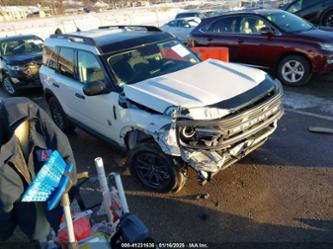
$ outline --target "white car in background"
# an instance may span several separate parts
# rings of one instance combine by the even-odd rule
[[[187,11],[181,12],[176,15],[175,19],[185,18],[189,18],[192,17],[192,18],[196,17],[202,19],[209,17],[211,17],[219,14],[220,12],[220,10],[189,10]]]
[[[196,17],[190,17],[188,18],[183,18],[175,19],[165,24],[161,27],[160,27],[162,31],[168,32],[172,34],[177,37],[177,38],[183,42],[185,42],[190,38],[190,34],[193,29],[197,26],[198,26],[201,21],[201,19]]]

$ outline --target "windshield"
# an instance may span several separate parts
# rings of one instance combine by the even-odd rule
[[[37,38],[23,38],[25,39],[20,39],[9,41],[2,42],[0,45],[1,50],[1,54],[4,56],[11,56],[24,54],[31,53],[35,53],[42,52],[43,45],[43,41],[41,39]]]
[[[309,30],[313,29],[314,26],[308,22],[301,18],[293,14],[286,12],[274,12],[276,13],[271,13],[266,15],[266,18],[272,22],[276,25],[282,30],[286,32],[294,33],[295,32],[300,32]]]
[[[174,72],[191,66],[200,62],[200,60],[190,51],[177,40],[173,40],[171,41],[157,43],[139,47],[128,51],[113,55],[108,58],[108,62],[116,78],[118,86],[121,86],[125,84],[131,84],[151,78]]]

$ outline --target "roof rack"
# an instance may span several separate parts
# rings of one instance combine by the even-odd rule
[[[139,30],[144,29],[149,32],[162,32],[162,30],[157,27],[153,26],[137,25],[109,25],[105,26],[100,26],[99,29],[111,29],[113,28],[124,29]]]
[[[92,45],[96,46],[95,40],[93,38],[85,37],[79,35],[67,34],[53,34],[49,37],[51,38],[66,39],[72,42],[83,43],[83,44]]]

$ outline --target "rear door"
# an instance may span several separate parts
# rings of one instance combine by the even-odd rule
[[[56,96],[60,95],[60,85],[58,77],[57,68],[57,62],[58,58],[59,50],[60,49],[55,46],[50,44],[44,44],[43,51],[43,64],[39,72],[40,78],[44,89],[51,90]]]
[[[229,50],[229,57],[231,62],[238,62],[242,61],[241,55],[239,53],[239,42],[238,44],[239,36],[239,16],[227,16],[229,17],[224,17],[217,20],[201,28],[200,33],[199,41],[200,45],[206,46],[223,47],[227,47]]]
[[[59,51],[57,67],[57,71],[51,77],[55,80],[52,83],[52,90],[55,94],[66,114],[71,117],[75,119],[79,120],[80,116],[75,107],[76,103],[76,99],[74,97],[75,90],[73,87],[77,82],[75,67],[75,51],[73,48],[61,47],[60,46]]]

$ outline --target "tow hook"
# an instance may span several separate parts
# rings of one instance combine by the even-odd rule
[[[199,184],[202,186],[203,186],[208,182],[210,182],[212,178],[212,174],[210,173],[208,173],[204,171],[199,171],[197,175]]]

